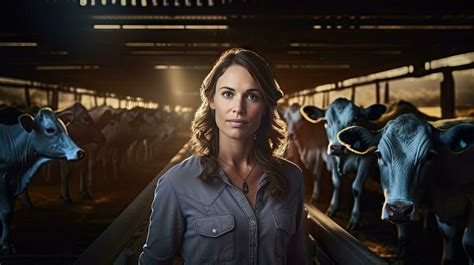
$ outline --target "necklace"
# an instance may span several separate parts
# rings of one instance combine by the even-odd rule
[[[249,189],[249,187],[247,181],[248,178],[251,174],[255,168],[256,167],[256,163],[244,179],[236,170],[234,170],[237,175],[243,180],[242,189],[242,191],[246,194],[248,193]],[[222,162],[227,165],[230,165],[223,161],[219,159]]]

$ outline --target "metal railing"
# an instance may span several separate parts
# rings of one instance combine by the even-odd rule
[[[321,264],[348,264],[352,265],[389,264],[369,249],[358,240],[310,203],[305,203],[305,206],[308,213],[308,231],[311,237],[314,237],[316,241],[316,256]]]

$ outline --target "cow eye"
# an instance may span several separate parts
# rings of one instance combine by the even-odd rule
[[[53,128],[49,127],[50,128],[46,128],[45,130],[47,134],[53,134],[57,131]]]
[[[374,153],[378,160],[383,164],[385,164],[385,161],[381,153],[377,151],[377,152]]]

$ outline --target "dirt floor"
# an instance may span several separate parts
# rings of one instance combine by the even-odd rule
[[[66,205],[59,197],[59,190],[58,177],[54,179],[52,184],[45,184],[40,176],[30,184],[30,195],[35,206],[34,211],[28,211],[24,209],[21,196],[17,198],[16,207],[12,223],[11,233],[16,252],[14,256],[0,256],[0,265],[19,264],[72,264],[77,258],[112,222],[145,187],[187,141],[190,136],[190,132],[179,132],[163,144],[162,152],[156,160],[145,162],[134,162],[122,167],[120,171],[120,180],[116,183],[105,182],[99,175],[92,194],[94,201],[81,201],[78,195],[79,178],[78,174],[73,175],[71,182],[71,196],[74,204]]]

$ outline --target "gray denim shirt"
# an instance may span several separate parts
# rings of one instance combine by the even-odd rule
[[[302,172],[297,166],[281,158],[281,165],[277,170],[288,179],[288,195],[280,199],[274,199],[267,192],[269,180],[265,173],[260,177],[254,210],[250,205],[243,192],[230,183],[229,178],[222,169],[218,178],[207,184],[197,177],[202,171],[199,157],[191,156],[166,172],[159,180],[155,192],[147,239],[140,257],[139,264],[172,264],[173,258],[179,248],[186,264],[309,264],[309,257],[307,236],[303,206],[304,184]]]

